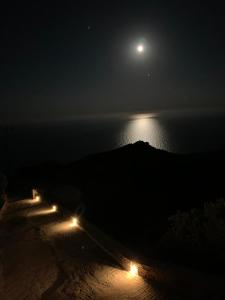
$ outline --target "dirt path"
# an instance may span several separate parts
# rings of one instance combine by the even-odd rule
[[[152,266],[147,269],[149,281],[144,280],[141,276],[130,278],[128,273],[120,268],[85,232],[82,228],[73,228],[69,218],[64,217],[59,213],[52,211],[46,203],[36,203],[30,199],[7,203],[3,208],[0,215],[0,299],[5,300],[39,299],[44,300],[64,300],[77,299],[81,300],[94,299],[139,299],[160,299],[225,299],[225,280],[212,277],[204,277],[200,274],[187,271],[176,271],[166,268],[162,270],[156,266]]]

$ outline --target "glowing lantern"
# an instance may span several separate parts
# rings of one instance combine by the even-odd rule
[[[36,194],[35,199],[38,203],[40,201],[40,197],[41,196],[37,195]]]
[[[72,217],[72,221],[71,226],[73,227],[77,227],[78,225],[78,219],[76,217]]]
[[[131,262],[130,267],[129,273],[131,277],[134,277],[138,275],[138,269],[137,264],[136,266],[133,262],[132,264]]]
[[[57,207],[58,206],[54,205],[53,204],[52,209],[55,213],[57,211]]]
[[[32,189],[32,195],[33,199],[36,199],[36,197],[38,194],[38,193],[36,189]]]

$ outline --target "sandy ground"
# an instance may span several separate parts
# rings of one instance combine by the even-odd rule
[[[188,270],[172,268],[155,264],[144,268],[145,280],[142,276],[130,277],[128,272],[124,270],[106,253],[90,237],[96,233],[88,231],[84,222],[79,228],[71,227],[71,221],[69,217],[62,216],[60,212],[53,212],[47,203],[37,203],[30,199],[6,203],[0,212],[0,300],[46,299],[56,300],[85,299],[159,299],[225,299],[225,283],[224,279]]]

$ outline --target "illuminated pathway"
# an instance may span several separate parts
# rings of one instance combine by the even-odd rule
[[[3,208],[0,215],[0,299],[7,300],[34,300],[38,299],[61,300],[79,299],[77,300],[98,299],[114,300],[135,299],[139,300],[147,299],[225,299],[225,287],[224,280],[212,277],[206,277],[201,274],[183,270],[165,269],[156,266],[149,268],[148,281],[144,280],[141,276],[132,276],[126,271],[120,268],[86,233],[82,228],[77,220],[70,217],[64,217],[57,211],[57,207],[49,206],[45,203],[31,199],[8,203]]]

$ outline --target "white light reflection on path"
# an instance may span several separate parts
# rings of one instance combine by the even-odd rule
[[[140,114],[138,115],[133,115],[127,122],[126,126],[121,132],[119,138],[119,142],[120,146],[121,146],[139,141],[149,142],[150,145],[157,148],[165,150],[169,148],[167,137],[168,135],[165,130],[160,123],[156,116],[148,114]]]

